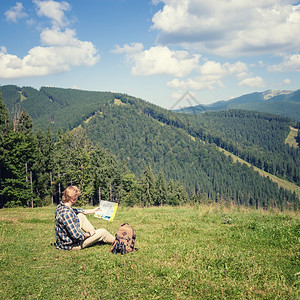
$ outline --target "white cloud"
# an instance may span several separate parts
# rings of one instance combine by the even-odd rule
[[[146,75],[163,74],[167,74],[180,77],[187,75],[194,70],[198,68],[198,63],[200,56],[195,54],[191,55],[187,51],[177,50],[171,50],[165,46],[160,46],[152,47],[147,50],[143,50],[142,44],[135,43],[122,47],[117,46],[117,48],[113,51],[116,53],[126,53],[126,57],[128,62],[132,67],[132,71],[131,69],[133,75]]]
[[[15,23],[17,23],[17,21],[28,16],[24,11],[23,8],[24,10],[22,3],[20,2],[16,2],[16,5],[7,11],[5,13],[6,19],[7,21],[11,21]]]
[[[122,47],[121,47],[118,45],[115,46],[115,49],[112,50],[113,53],[120,54],[130,54],[137,53],[143,51],[143,49],[144,47],[142,43],[133,43],[129,44],[126,44]]]
[[[26,23],[27,24],[30,26],[34,26],[36,24],[36,20],[35,20],[32,18],[31,18],[27,20]]]
[[[295,72],[300,72],[300,54],[293,54],[295,55],[290,55],[286,56],[282,63],[275,65],[269,66],[268,69],[269,71],[286,72],[292,72],[297,71]]]
[[[64,11],[69,11],[71,8],[70,4],[66,2],[59,2],[51,0],[42,1],[38,0],[33,0],[37,7],[37,12],[38,16],[45,16],[52,20],[52,25],[55,26],[63,27],[69,24],[69,22],[65,15]]]
[[[295,1],[281,0],[276,1],[272,0],[267,0],[263,1],[257,0],[234,0],[230,1],[212,0],[208,1],[200,0],[162,0],[165,6],[152,17],[153,29],[159,30],[158,43],[165,45],[170,44],[179,44],[183,45],[187,48],[191,47],[199,49],[202,52],[212,53],[223,56],[251,55],[265,53],[279,53],[298,50],[300,42],[299,28],[300,26],[300,4]]]
[[[292,81],[288,78],[287,78],[283,80],[283,83],[287,85],[291,84]]]
[[[15,55],[0,53],[0,78],[10,79],[13,78],[18,78],[32,76],[39,76],[69,71],[72,66],[78,66],[82,65],[91,66],[95,64],[99,60],[99,56],[96,55],[96,50],[91,42],[84,42],[74,39],[74,43],[71,45],[66,45],[62,47],[52,47],[54,46],[44,47],[38,46],[31,49],[23,59],[19,58]]]
[[[220,63],[213,61],[206,61],[199,69],[200,73],[204,75],[218,75],[222,77],[234,74],[238,77],[243,77],[248,71],[247,65],[244,63],[239,61],[233,64],[228,63],[224,63],[222,66]]]
[[[64,46],[70,46],[74,45],[75,47],[78,43],[78,39],[74,36],[76,36],[76,32],[73,30],[68,28],[64,31],[59,30],[59,28],[55,27],[51,29],[47,28],[41,32],[41,36],[40,34],[42,44],[46,45],[57,46],[61,47]]]
[[[252,87],[264,87],[265,85],[264,81],[261,77],[257,76],[256,77],[252,77],[246,78],[239,83],[239,86]]]
[[[151,0],[152,4],[156,5],[161,1],[159,0],[152,0],[152,2]]]
[[[43,15],[47,16],[53,20],[53,27],[42,30],[40,35],[41,41],[41,46],[37,46],[30,49],[24,57],[20,58],[12,54],[8,54],[6,48],[2,45],[0,53],[0,78],[8,79],[35,76],[39,76],[69,71],[72,66],[92,66],[98,62],[100,58],[95,47],[92,42],[79,40],[76,36],[76,32],[74,30],[67,28],[63,30],[59,27],[67,24],[63,14],[64,10],[69,8],[68,4],[64,2],[61,3],[50,0],[51,1],[35,1],[39,8],[39,15]]]
[[[228,76],[233,75],[239,78],[245,77],[248,73],[247,65],[241,62],[237,62],[233,64],[227,63],[221,64],[217,62],[213,61],[206,61],[203,65],[199,66],[198,70],[202,76],[198,76],[184,80],[175,79],[167,83],[167,86],[173,88],[179,88],[187,90],[212,90],[218,87],[224,87],[224,83],[222,81],[223,78]]]
[[[206,76],[196,77],[187,79],[181,81],[176,78],[171,81],[167,83],[167,86],[173,88],[180,88],[186,90],[212,90],[216,88],[217,87],[224,87],[224,85],[218,75],[208,75]]]

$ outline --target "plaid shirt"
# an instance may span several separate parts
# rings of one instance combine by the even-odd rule
[[[78,209],[70,207],[65,205],[61,202],[57,207],[55,211],[55,225],[56,241],[55,245],[57,249],[70,250],[75,246],[80,245],[80,242],[84,240],[84,234],[80,228],[80,222],[77,214],[84,213],[84,209]]]

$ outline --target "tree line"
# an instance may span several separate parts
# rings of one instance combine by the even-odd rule
[[[239,163],[235,163],[218,150],[216,146],[218,137],[222,142],[231,142],[230,129],[223,134],[222,126],[230,116],[220,116],[220,125],[211,126],[214,122],[218,123],[218,116],[208,124],[189,118],[199,116],[182,116],[128,95],[105,92],[90,92],[67,89],[49,88],[42,88],[39,92],[31,88],[16,89],[12,86],[5,89],[5,95],[15,100],[20,107],[27,107],[35,117],[34,124],[43,125],[43,131],[35,125],[35,130],[29,125],[33,143],[37,145],[39,156],[31,160],[40,166],[46,166],[40,169],[27,161],[27,170],[23,176],[34,203],[41,205],[57,201],[64,187],[73,183],[85,188],[84,201],[97,203],[100,194],[101,199],[116,199],[121,202],[141,205],[174,204],[182,201],[203,202],[222,202],[259,207],[299,208],[299,200],[295,194],[280,188],[268,178],[263,178],[252,169]],[[234,146],[242,145],[242,149],[247,150],[246,140],[254,154],[259,140],[262,144],[257,152],[267,151],[263,146],[264,137],[258,137],[264,125],[254,132],[252,138],[239,141],[238,137],[245,131],[252,131],[251,123],[256,119],[250,114],[248,123],[244,126],[231,126],[231,131],[237,133]],[[157,196],[155,191],[160,189],[155,182],[166,182],[167,190],[167,203]],[[143,173],[150,168],[153,174],[155,184],[142,184]],[[271,124],[270,130],[278,130],[276,123],[263,119],[267,116],[261,115],[261,119]],[[43,107],[43,109],[30,108],[33,102]],[[242,112],[234,122],[240,122],[245,117]],[[286,124],[277,139],[281,143]],[[153,190],[148,193],[140,192],[147,186]],[[114,172],[107,165],[115,165]],[[10,109],[15,112],[14,106],[11,102]],[[22,160],[22,171],[26,162]],[[9,139],[2,145],[9,145]],[[276,150],[271,153],[277,157]],[[145,195],[152,196],[145,200]],[[98,166],[96,171],[92,166]],[[63,130],[56,130],[61,126]],[[133,177],[133,184],[129,184]],[[279,156],[282,150],[278,149]],[[280,124],[282,120],[275,121]],[[127,185],[127,191],[123,189]],[[176,193],[181,195],[179,199]]]
[[[105,149],[94,146],[87,137],[84,129],[80,127],[71,131],[61,131],[57,134],[58,138],[54,140],[53,133],[49,130],[45,132],[40,129],[34,133],[32,120],[25,110],[14,111],[11,115],[0,97],[0,203],[0,207],[24,206],[33,207],[58,203],[61,199],[63,190],[70,185],[77,185],[82,191],[78,204],[97,204],[102,200],[116,201],[122,204],[132,206],[136,204],[144,206],[155,205],[176,205],[188,201],[188,196],[183,185],[172,180],[166,181],[162,171],[156,179],[149,164],[138,179],[134,174],[128,170],[125,162],[119,163],[115,156],[109,153]]]

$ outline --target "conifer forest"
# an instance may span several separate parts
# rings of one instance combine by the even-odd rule
[[[232,109],[198,114],[178,113],[164,109],[137,98],[124,94],[108,92],[96,92],[57,88],[43,87],[39,90],[29,87],[20,87],[9,85],[0,87],[0,208],[17,206],[34,207],[58,203],[65,188],[70,185],[76,185],[83,191],[78,201],[80,205],[88,204],[97,205],[100,200],[116,201],[125,206],[179,205],[186,203],[223,203],[227,205],[240,205],[266,209],[271,208],[299,210],[300,166],[299,153],[299,130],[293,146],[285,141],[293,128],[298,129],[300,124],[295,120],[283,116],[247,110]],[[293,190],[275,182],[273,176],[292,185]],[[257,168],[271,175],[262,177]]]

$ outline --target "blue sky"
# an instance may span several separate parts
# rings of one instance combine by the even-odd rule
[[[20,86],[31,86],[38,89],[42,86],[49,86],[97,91],[109,91],[126,93],[169,109],[177,103],[177,108],[192,104],[206,104],[239,96],[246,93],[269,90],[296,90],[300,88],[300,2],[289,0],[233,0],[229,1],[219,0],[74,0],[67,1],[39,0],[30,0],[18,1],[6,0],[0,2],[0,85],[13,84]],[[197,102],[181,98],[186,92],[190,93]]]

